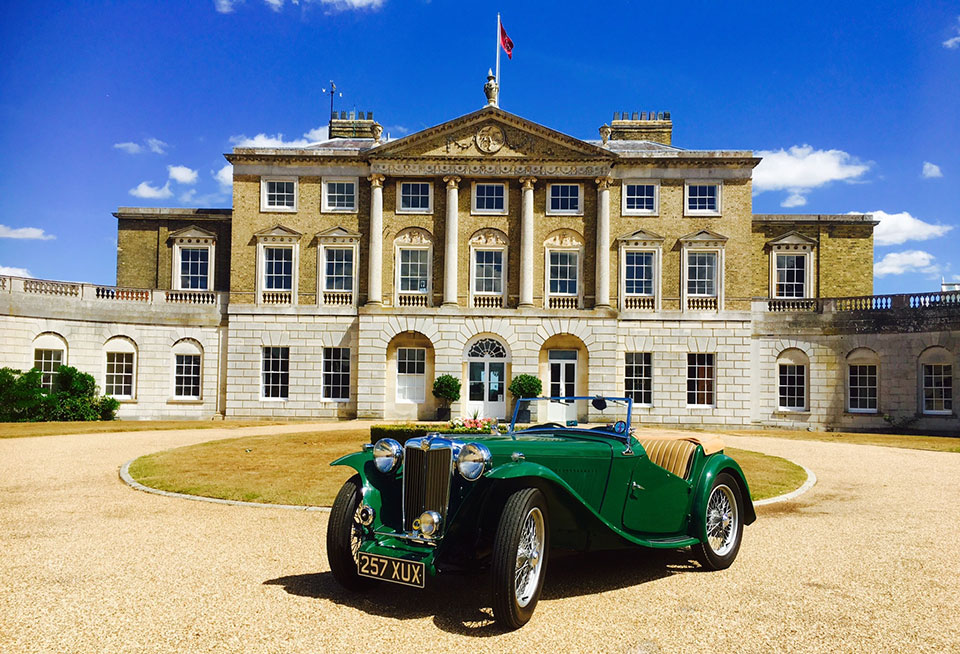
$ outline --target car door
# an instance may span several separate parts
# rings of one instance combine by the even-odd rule
[[[645,454],[636,460],[627,492],[623,513],[623,522],[625,527],[631,530],[652,534],[673,534],[681,532],[686,526],[690,496],[690,486],[688,482],[655,464]]]

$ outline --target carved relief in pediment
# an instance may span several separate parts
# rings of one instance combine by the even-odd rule
[[[548,247],[581,247],[583,244],[583,239],[581,235],[574,231],[569,229],[560,229],[550,233],[543,244]]]
[[[477,231],[470,239],[469,244],[477,246],[503,246],[507,245],[507,238],[505,234],[499,230],[491,228],[486,228]]]
[[[410,157],[518,157],[531,157],[573,160],[586,158],[584,153],[514,127],[490,121],[477,127],[471,126],[417,144],[396,153],[397,156]]]
[[[432,237],[428,231],[424,229],[415,227],[411,227],[400,231],[395,239],[395,243],[406,245],[430,245],[433,241]]]

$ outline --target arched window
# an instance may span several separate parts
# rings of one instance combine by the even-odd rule
[[[809,394],[808,390],[809,372],[809,359],[803,351],[795,348],[790,348],[780,353],[777,360],[778,411],[807,411],[809,406]]]
[[[491,338],[482,338],[474,343],[469,349],[467,354],[468,358],[490,358],[503,359],[507,357],[506,348],[498,341]]]
[[[953,356],[946,348],[936,346],[924,350],[919,357],[919,380],[920,406],[922,413],[930,415],[953,415],[953,398],[954,378]]]
[[[104,344],[105,359],[104,394],[123,400],[134,399],[136,392],[137,348],[133,340],[123,336],[118,336],[110,339]]]
[[[37,336],[34,340],[34,363],[33,367],[41,372],[41,385],[47,389],[53,389],[56,383],[56,379],[60,366],[67,364],[67,344],[64,338],[58,334],[51,332],[46,332]]]
[[[868,348],[857,348],[848,354],[847,359],[848,368],[847,375],[847,410],[853,413],[877,413],[879,404],[879,374],[880,370],[879,358],[875,352]]]
[[[202,395],[202,348],[198,342],[192,339],[183,339],[174,344],[172,349],[173,357],[173,396],[177,399],[189,399],[200,400]]]

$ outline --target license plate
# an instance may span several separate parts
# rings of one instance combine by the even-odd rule
[[[359,575],[405,585],[421,588],[425,587],[425,566],[423,562],[407,560],[363,552],[359,552],[357,562]]]

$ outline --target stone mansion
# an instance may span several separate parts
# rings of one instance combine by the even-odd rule
[[[40,367],[47,382],[66,363],[94,375],[103,391],[121,400],[121,418],[323,418],[434,419],[438,405],[431,392],[434,377],[451,373],[464,384],[452,415],[509,418],[514,407],[506,386],[519,373],[537,375],[548,395],[630,395],[638,424],[882,428],[892,423],[937,431],[960,431],[957,402],[960,347],[960,293],[872,296],[874,219],[868,215],[753,214],[751,187],[756,158],[751,151],[686,149],[673,145],[670,113],[617,111],[593,141],[574,138],[499,109],[494,95],[487,107],[400,139],[387,141],[372,114],[334,113],[329,124],[329,140],[300,148],[236,148],[225,156],[233,166],[233,205],[227,209],[118,208],[117,286],[0,277],[0,364],[22,369]],[[547,419],[591,419],[588,403],[551,405]]]

